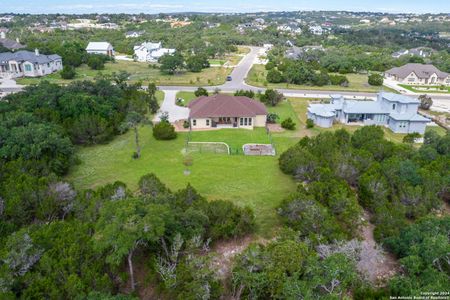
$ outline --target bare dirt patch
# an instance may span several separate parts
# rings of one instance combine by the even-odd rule
[[[282,128],[280,124],[273,123],[269,123],[266,125],[270,132],[284,132],[285,130],[286,129]]]
[[[361,231],[362,243],[362,247],[360,255],[360,260],[357,266],[360,272],[365,275],[367,280],[377,285],[383,285],[386,281],[397,273],[399,269],[399,266],[393,255],[390,254],[384,251],[381,246],[376,243],[373,233],[375,225],[368,223],[363,226]],[[364,218],[369,221],[369,215],[366,211]]]

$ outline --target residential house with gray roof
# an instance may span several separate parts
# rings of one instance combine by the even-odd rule
[[[0,28],[0,45],[4,47],[13,51],[18,49],[25,48],[25,46],[21,44],[20,43],[18,39],[14,40],[16,41],[6,38],[6,34],[8,31],[9,30],[5,28],[5,29]]]
[[[15,52],[0,53],[0,78],[36,77],[40,77],[62,70],[63,66],[61,57],[55,54],[51,55],[46,55],[40,54],[36,48],[35,52],[22,50]]]
[[[417,98],[410,97],[392,93],[382,92],[377,95],[376,101],[367,101],[349,100],[340,95],[331,95],[331,102],[326,104],[319,103],[315,104],[310,104],[307,111],[307,117],[312,120],[317,126],[327,128],[332,127],[333,123],[337,122],[350,125],[379,125],[389,127],[394,133],[411,133],[416,132],[420,134],[424,134],[426,125],[431,120],[422,116],[417,113],[420,102]]]
[[[450,86],[450,74],[439,70],[435,66],[430,64],[409,63],[400,67],[396,67],[389,70],[385,72],[385,78],[393,80],[403,84],[412,85],[443,85]]]

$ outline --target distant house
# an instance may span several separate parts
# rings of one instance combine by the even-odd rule
[[[9,52],[4,53],[0,53],[0,77],[5,78],[30,77],[38,77],[43,76],[62,70],[63,66],[61,57],[55,54],[51,55],[41,55],[36,48],[35,52],[21,50],[13,53]]]
[[[310,32],[315,35],[322,35],[323,33],[323,28],[320,26],[310,26],[309,29]]]
[[[6,30],[2,31],[0,31],[0,45],[4,47],[13,51],[19,49],[25,48],[25,46],[21,44],[17,38],[16,41],[12,40],[6,38]]]
[[[445,72],[441,71],[431,64],[426,64],[410,63],[400,67],[396,67],[389,70],[385,72],[385,78],[390,79],[396,81],[400,83],[411,85],[450,85],[450,74]]]
[[[261,102],[242,96],[235,96],[220,94],[210,96],[203,96],[196,99],[188,104],[189,111],[189,120],[191,129],[224,128],[237,128],[252,129],[255,127],[266,127],[267,108]]]
[[[87,46],[86,50],[88,54],[101,54],[106,55],[112,57],[115,55],[113,46],[110,43],[106,42],[89,42],[88,46]]]
[[[173,54],[176,50],[174,49],[162,48],[162,44],[161,42],[155,43],[150,42],[146,42],[136,46],[134,48],[134,56],[137,61],[144,62],[157,62],[159,58],[165,54]]]
[[[291,59],[300,59],[307,53],[311,51],[325,51],[325,48],[321,45],[317,46],[308,46],[300,47],[294,46],[286,50],[285,55],[286,58]]]
[[[399,58],[403,56],[409,55],[410,56],[418,56],[424,58],[429,57],[434,51],[433,49],[424,47],[417,47],[419,48],[408,49],[410,50],[403,49],[399,51],[393,53],[392,56],[394,58]]]
[[[125,37],[128,38],[136,38],[141,36],[144,32],[145,31],[129,31],[125,33]]]
[[[378,94],[376,101],[366,101],[348,100],[340,95],[331,95],[331,103],[327,104],[310,104],[307,111],[307,118],[313,120],[317,126],[328,128],[332,126],[334,122],[339,122],[344,124],[369,125],[379,125],[389,127],[394,133],[415,133],[424,134],[426,125],[430,120],[422,116],[417,113],[420,102],[418,99],[402,95],[390,93],[382,92]]]

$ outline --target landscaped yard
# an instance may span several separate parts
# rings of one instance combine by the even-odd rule
[[[97,74],[111,74],[115,72],[125,71],[131,74],[130,78],[131,82],[142,81],[144,85],[148,84],[150,82],[154,82],[158,85],[186,85],[199,86],[216,85],[223,84],[230,73],[232,68],[212,67],[208,68],[199,73],[183,72],[177,75],[165,75],[160,73],[159,69],[150,67],[147,63],[124,61],[118,60],[118,61],[105,64],[105,69],[99,71],[90,69],[87,65],[83,65],[77,68],[77,76],[72,80],[63,80],[58,72],[41,78],[25,78],[17,80],[18,84],[22,84],[26,85],[38,83],[41,80],[48,80],[48,81],[60,84],[67,84],[74,80],[93,80]]]
[[[147,173],[153,172],[173,190],[185,187],[187,183],[191,183],[200,193],[210,199],[225,199],[230,200],[239,205],[248,205],[255,211],[260,234],[270,235],[277,226],[278,222],[275,209],[282,199],[295,190],[296,184],[290,177],[285,175],[279,170],[277,157],[261,157],[238,155],[223,155],[207,153],[192,153],[193,164],[190,168],[191,172],[189,176],[184,175],[183,152],[187,133],[180,133],[175,141],[157,141],[152,137],[150,126],[140,128],[140,136],[142,151],[142,156],[139,160],[135,160],[131,157],[134,150],[134,134],[130,132],[118,137],[109,144],[83,148],[78,149],[78,156],[81,163],[73,168],[67,178],[79,188],[92,188],[119,180],[125,182],[131,190],[136,190],[138,181],[141,176]],[[231,135],[225,131],[211,131],[204,134],[197,132],[195,138],[201,140],[213,140],[222,139],[236,145],[243,143],[248,132],[249,141],[258,141],[263,138],[261,132],[243,131],[238,133],[239,137],[233,140]],[[284,148],[295,143],[296,139],[283,139]]]
[[[344,128],[352,132],[361,127],[357,126],[336,125],[329,129],[318,128],[305,129],[308,99],[290,98],[275,107],[269,107],[268,111],[277,113],[280,117],[280,121],[290,116],[297,124],[296,130],[272,133],[272,138],[277,151],[277,157],[268,156],[264,157],[207,153],[190,153],[194,164],[189,168],[191,172],[189,176],[184,175],[184,148],[188,133],[179,133],[176,140],[168,141],[158,141],[153,138],[150,126],[145,126],[139,129],[143,157],[135,161],[131,156],[135,150],[134,135],[131,131],[116,138],[110,144],[79,148],[77,154],[81,163],[73,168],[67,178],[79,188],[94,188],[117,180],[125,182],[132,191],[136,191],[138,180],[142,175],[153,172],[173,190],[179,189],[190,183],[203,195],[209,199],[226,199],[243,206],[248,205],[255,211],[259,235],[269,236],[279,225],[276,215],[276,208],[282,200],[296,189],[296,184],[291,177],[283,174],[278,168],[278,155],[299,141],[300,137],[317,135],[321,132]],[[224,130],[192,132],[191,141],[224,142],[235,148],[239,148],[246,143],[269,143],[264,129],[249,130],[225,129]],[[384,129],[386,138],[400,143],[405,135],[392,133],[389,129]],[[426,130],[436,130],[441,135],[446,131],[438,127],[431,127]]]
[[[191,92],[181,91],[177,93],[176,96],[177,99],[180,98],[184,100],[184,101],[181,106],[186,106],[193,100],[197,98],[193,92]]]
[[[363,74],[345,74],[349,81],[349,87],[344,87],[336,85],[318,86],[297,85],[293,84],[281,83],[276,84],[272,83],[267,83],[266,77],[267,75],[267,71],[263,65],[255,64],[250,71],[248,76],[246,80],[247,84],[255,86],[271,88],[288,89],[311,90],[324,90],[337,91],[360,92],[379,92],[382,87],[372,86],[368,84],[368,76]],[[384,90],[388,90],[394,92],[394,90],[384,87]]]
[[[442,90],[440,86],[432,86],[434,87],[426,86],[412,86],[403,84],[399,84],[399,86],[416,93],[423,93],[421,94],[430,93],[450,93],[450,87],[448,86],[443,87],[443,89]]]

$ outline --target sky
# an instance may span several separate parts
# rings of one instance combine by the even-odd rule
[[[432,1],[414,0],[303,0],[186,0],[113,0],[0,0],[0,13],[61,13],[65,14],[80,13],[163,13],[186,12],[249,12],[272,11],[321,10],[375,11],[379,12],[408,13],[450,13],[450,0],[436,0]]]

